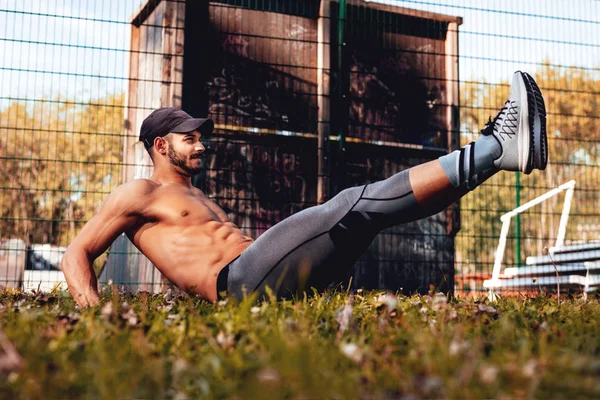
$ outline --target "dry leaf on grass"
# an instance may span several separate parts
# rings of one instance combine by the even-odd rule
[[[0,331],[0,372],[9,372],[18,371],[22,369],[24,365],[24,361],[23,359],[14,346],[6,337],[3,332]]]

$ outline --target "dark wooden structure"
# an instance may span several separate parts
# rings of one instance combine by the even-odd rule
[[[255,2],[247,0],[187,1],[147,0],[132,20],[131,58],[124,144],[124,181],[149,176],[152,166],[141,144],[136,144],[141,120],[157,107],[177,106],[196,116],[210,116],[216,123],[215,136],[209,140],[204,172],[194,183],[215,199],[241,228],[255,237],[281,219],[303,208],[325,201],[345,187],[378,180],[408,167],[435,158],[459,146],[458,93],[458,28],[461,18],[354,0],[343,1],[315,0]],[[454,236],[460,227],[457,207],[427,219],[391,229],[379,235],[354,270],[354,285],[425,292],[432,286],[439,290],[453,290]],[[159,290],[163,287],[153,266],[123,237],[118,240],[100,279],[149,290]]]

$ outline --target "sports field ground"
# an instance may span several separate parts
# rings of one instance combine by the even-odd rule
[[[600,300],[595,297],[584,300],[578,295],[559,299],[548,295],[503,298],[492,304],[484,298],[448,299],[443,295],[402,297],[382,292],[333,292],[294,301],[272,301],[210,304],[192,297],[104,292],[103,306],[88,310],[77,310],[67,292],[28,294],[6,291],[0,295],[0,323],[3,330],[0,389],[3,398],[48,398],[309,399],[528,398],[600,398]]]

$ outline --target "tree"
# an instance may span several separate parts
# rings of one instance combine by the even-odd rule
[[[113,95],[84,105],[59,99],[41,101],[32,106],[25,103],[13,103],[0,112],[0,159],[0,183],[2,187],[2,196],[0,200],[0,233],[3,238],[22,238],[27,244],[44,242],[56,245],[67,245],[80,228],[96,211],[103,197],[120,183],[122,155],[123,95]]]

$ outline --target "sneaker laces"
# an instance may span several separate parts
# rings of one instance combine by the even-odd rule
[[[481,134],[486,135],[491,135],[496,128],[496,125],[499,124],[498,121],[502,116],[502,121],[504,118],[504,116],[510,104],[510,100],[507,100],[504,106],[492,121],[491,116],[489,116],[489,120],[481,131]]]

